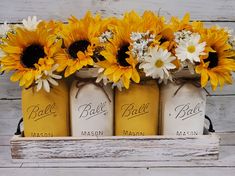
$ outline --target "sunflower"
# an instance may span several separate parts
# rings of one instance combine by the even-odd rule
[[[1,48],[5,54],[5,56],[1,58],[1,71],[5,71],[7,72],[12,71],[14,72],[10,79],[15,82],[19,80],[19,85],[27,88],[32,85],[36,77],[40,75],[44,70],[50,70],[54,63],[54,58],[57,52],[61,51],[61,41],[55,42],[55,37],[49,34],[47,28],[36,28],[35,30],[31,31],[21,27],[18,27],[14,33],[9,33],[7,38],[4,40],[4,44],[1,45]]]
[[[206,55],[202,57],[200,65],[196,66],[196,73],[200,74],[201,76],[201,83],[202,87],[206,86],[209,80],[214,91],[219,84],[221,88],[226,84],[232,84],[232,79],[231,72],[235,70],[235,61],[231,57],[235,56],[235,52],[231,50],[231,46],[228,42],[228,34],[222,29],[217,29],[214,27],[211,28],[204,31],[206,32],[202,35],[203,40],[206,41],[206,47],[205,51]]]
[[[132,48],[131,43],[132,42],[131,37],[131,33],[136,31],[141,32],[143,32],[143,28],[138,28],[140,23],[141,23],[141,17],[134,12],[132,12],[125,14],[125,15],[121,22],[114,28],[114,36],[112,40],[110,40],[110,42],[105,45],[105,50],[101,52],[101,54],[105,59],[106,60],[97,62],[98,67],[104,68],[104,70],[103,74],[109,78],[112,82],[117,83],[121,81],[122,84],[123,82],[124,87],[128,89],[130,84],[131,79],[132,80],[137,83],[139,83],[140,79],[140,77],[136,67],[138,63],[137,59],[133,55],[131,51]]]
[[[62,53],[58,54],[56,62],[60,65],[56,71],[61,71],[65,70],[64,76],[67,77],[75,72],[80,69],[86,66],[94,66],[94,56],[97,50],[96,50],[100,43],[98,37],[109,28],[105,27],[107,22],[106,20],[102,21],[99,15],[94,17],[88,12],[83,19],[78,19],[72,16],[69,20],[68,24],[64,24],[62,28],[61,35],[64,42],[64,46],[65,48]]]

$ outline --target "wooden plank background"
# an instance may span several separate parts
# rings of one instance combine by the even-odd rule
[[[11,23],[19,23],[24,18],[30,15],[36,15],[41,19],[59,19],[65,21],[70,15],[74,15],[78,17],[82,17],[88,9],[94,13],[100,13],[104,16],[108,16],[112,15],[119,16],[126,11],[135,10],[141,13],[145,10],[151,10],[166,16],[168,18],[172,15],[182,17],[186,12],[190,12],[192,20],[202,20],[209,26],[217,24],[221,26],[229,26],[235,30],[235,0],[143,0],[57,0],[0,0],[0,23],[7,21]],[[144,175],[148,174],[153,175],[157,173],[163,175],[167,169],[169,175],[193,175],[192,172],[210,174],[211,168],[205,168],[202,173],[201,167],[214,166],[219,168],[216,173],[212,168],[213,175],[228,175],[235,172],[235,143],[235,128],[235,83],[234,85],[225,87],[223,91],[211,92],[212,96],[208,97],[207,106],[207,115],[211,117],[212,121],[214,122],[215,130],[220,133],[222,140],[222,156],[226,157],[217,163],[226,163],[223,165],[212,163],[207,163],[197,164],[192,162],[190,168],[183,168],[178,172],[174,172],[178,169],[172,165],[172,168],[159,168],[145,169],[149,166],[155,167],[157,165],[146,164],[142,163],[145,168],[132,170],[134,175]],[[5,168],[0,170],[0,175],[13,175],[26,173],[25,175],[32,175],[38,173],[48,175],[52,173],[58,173],[55,175],[64,175],[64,173],[69,173],[73,174],[79,172],[82,174],[88,173],[86,169],[62,169],[57,169],[54,167],[71,167],[68,163],[61,164],[51,163],[51,165],[46,165],[34,163],[29,164],[12,163],[10,159],[9,142],[10,137],[14,134],[16,126],[21,115],[21,92],[17,85],[9,81],[9,76],[5,75],[0,76],[0,167]],[[91,171],[90,175],[94,174],[98,171],[104,175],[115,175],[117,169],[96,169]],[[41,167],[33,170],[27,169],[18,169],[13,171],[11,168],[23,166],[28,167]],[[127,170],[121,168],[120,174],[126,173]],[[103,165],[94,165],[94,167],[106,167]],[[46,170],[41,168],[44,167],[53,167]],[[74,163],[70,163],[72,168]],[[132,167],[128,163],[127,166]],[[199,167],[201,168],[191,168],[193,167]],[[79,166],[75,164],[74,167]],[[225,168],[227,166],[230,168]]]

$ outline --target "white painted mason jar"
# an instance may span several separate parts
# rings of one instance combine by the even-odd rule
[[[206,95],[205,91],[201,88],[196,86],[191,83],[187,83],[179,85],[173,83],[169,83],[166,85],[161,85],[161,95],[160,102],[161,112],[162,130],[162,134],[165,135],[189,136],[201,135],[203,134],[204,124],[206,105]]]
[[[70,91],[70,105],[71,127],[71,135],[76,137],[87,136],[113,136],[113,91],[111,85],[107,84],[108,85],[103,85],[103,83],[97,83],[95,82],[98,72],[97,68],[89,68],[80,70],[76,74],[77,79],[73,81]]]

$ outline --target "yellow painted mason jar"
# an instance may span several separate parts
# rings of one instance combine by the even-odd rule
[[[35,86],[28,89],[22,89],[22,111],[23,115],[24,135],[26,137],[48,137],[65,136],[69,136],[69,109],[68,88],[66,83],[64,80],[60,80],[58,86],[53,86],[50,91],[50,93],[48,93],[42,89],[38,93]]]
[[[156,80],[146,80],[138,84],[132,83],[129,89],[125,89],[121,91],[115,89],[115,136],[137,136],[156,135],[158,132],[158,120],[159,98],[159,88]]]

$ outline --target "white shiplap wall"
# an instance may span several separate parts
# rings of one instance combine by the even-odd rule
[[[54,175],[98,175],[108,175],[117,176],[124,175],[128,176],[137,175],[200,175],[234,175],[235,171],[235,99],[235,85],[225,87],[223,92],[218,91],[213,93],[213,96],[208,97],[207,108],[207,114],[211,117],[215,124],[215,129],[220,132],[221,139],[220,158],[218,161],[172,162],[160,163],[162,162],[141,162],[133,163],[127,162],[123,163],[124,167],[119,168],[119,162],[112,162],[104,163],[98,162],[94,163],[90,162],[88,163],[68,161],[53,162],[47,163],[43,162],[39,163],[35,162],[25,163],[12,163],[10,153],[9,139],[14,133],[17,122],[21,115],[21,94],[17,84],[14,84],[9,81],[9,76],[0,76],[0,175],[14,176],[17,175],[21,176]],[[88,9],[94,13],[100,12],[104,16],[114,15],[119,16],[126,11],[133,10],[140,12],[147,10],[152,10],[166,16],[168,18],[172,15],[182,17],[186,12],[190,12],[192,19],[205,21],[207,25],[211,25],[218,24],[222,26],[229,26],[235,30],[235,0],[0,0],[0,23],[7,21],[13,23],[19,23],[24,17],[35,15],[42,19],[59,19],[64,21],[68,16],[73,15],[81,18]],[[86,168],[87,164],[91,167]]]

